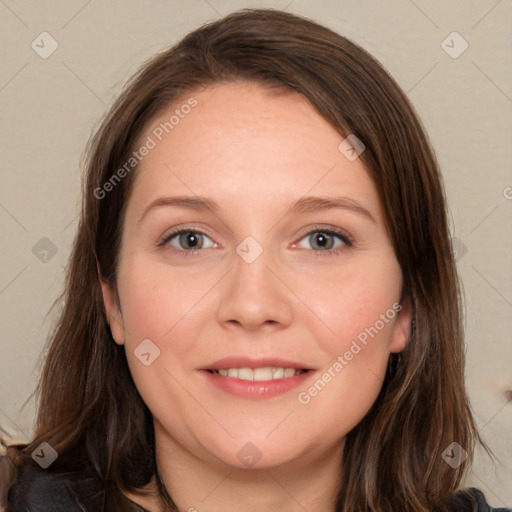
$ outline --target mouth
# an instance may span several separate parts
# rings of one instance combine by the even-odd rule
[[[259,400],[286,394],[295,388],[306,384],[315,373],[315,369],[307,368],[300,362],[271,357],[252,358],[244,356],[230,356],[204,367],[198,369],[203,378],[207,388],[245,399]]]

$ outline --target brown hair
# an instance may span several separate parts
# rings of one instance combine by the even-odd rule
[[[88,147],[83,194],[83,209],[68,269],[61,316],[53,333],[37,392],[39,398],[35,436],[31,444],[10,446],[9,453],[19,465],[32,463],[31,452],[45,440],[60,454],[48,471],[59,473],[91,469],[106,487],[102,510],[135,510],[120,489],[137,493],[156,473],[157,482],[171,509],[174,505],[162,485],[155,462],[152,417],[132,382],[123,347],[114,344],[105,315],[98,272],[114,285],[124,209],[132,186],[134,171],[121,180],[100,200],[98,191],[129,158],[145,129],[158,113],[186,95],[213,84],[230,81],[246,81],[298,91],[344,137],[354,133],[366,148],[360,156],[375,184],[387,218],[387,229],[403,273],[404,297],[410,301],[414,322],[407,345],[401,354],[393,354],[382,390],[368,414],[347,436],[343,456],[337,511],[447,511],[457,500],[453,497],[471,460],[475,440],[480,441],[471,412],[464,381],[464,351],[459,284],[450,241],[444,194],[438,165],[424,130],[407,97],[380,64],[363,49],[332,31],[305,18],[272,9],[245,9],[203,26],[183,38],[178,44],[150,59],[130,81],[108,113]],[[466,462],[455,470],[442,460],[441,453],[455,440],[470,454]]]

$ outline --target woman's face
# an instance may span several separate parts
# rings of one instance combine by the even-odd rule
[[[299,459],[314,460],[340,451],[345,435],[366,415],[383,385],[389,354],[404,349],[409,328],[409,310],[399,304],[402,282],[401,271],[385,229],[385,218],[373,183],[355,152],[347,152],[342,137],[296,92],[275,95],[255,84],[231,84],[213,86],[193,95],[197,105],[188,96],[161,115],[139,140],[149,148],[141,160],[125,214],[116,290],[103,283],[106,308],[115,341],[124,345],[133,380],[154,418],[157,445],[168,445],[201,460],[239,467],[269,468]]]

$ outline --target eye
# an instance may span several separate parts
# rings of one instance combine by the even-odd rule
[[[164,246],[168,245],[187,256],[193,253],[198,253],[200,249],[206,249],[220,246],[212,240],[209,235],[200,230],[193,228],[179,228],[166,233],[158,243],[158,246]],[[327,229],[317,228],[308,232],[301,240],[307,240],[312,250],[323,255],[334,255],[354,244],[348,234],[337,229],[331,227]],[[292,247],[299,247],[299,244],[293,244]]]
[[[327,229],[320,229],[316,229],[308,232],[301,240],[307,240],[314,251],[322,253],[325,255],[333,255],[353,245],[349,236],[345,233],[336,229],[331,228]],[[293,247],[297,247],[297,244],[293,244]]]
[[[193,229],[182,228],[180,229],[176,229],[166,234],[158,244],[159,246],[168,245],[178,250],[190,252],[196,251],[200,249],[204,249],[218,246],[206,233]],[[205,242],[205,238],[209,239],[211,243]]]

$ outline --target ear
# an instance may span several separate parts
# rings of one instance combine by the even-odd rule
[[[124,322],[120,308],[117,291],[114,285],[108,282],[103,278],[98,270],[99,277],[101,285],[103,300],[107,319],[114,339],[117,344],[122,345],[125,343],[125,335]]]
[[[392,307],[397,313],[389,344],[389,351],[393,353],[401,352],[405,347],[408,341],[411,326],[412,316],[411,308],[409,299],[405,298],[399,305],[397,304]]]

